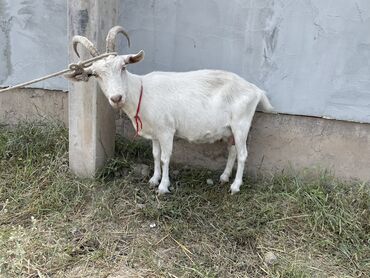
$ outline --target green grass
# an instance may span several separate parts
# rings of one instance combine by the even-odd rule
[[[132,170],[134,163],[152,163],[150,145],[140,141],[130,142],[118,137],[116,155],[95,180],[85,180],[74,177],[68,170],[68,138],[66,129],[59,124],[45,123],[29,123],[10,128],[0,125],[0,277],[367,277],[370,272],[370,185],[359,182],[340,182],[324,171],[319,173],[302,173],[296,176],[281,174],[271,178],[252,180],[247,178],[240,194],[234,196],[228,195],[228,186],[207,186],[206,179],[211,178],[217,180],[220,173],[199,169],[189,169],[173,164],[180,172],[176,177],[172,177],[173,194],[159,198],[147,184],[147,179],[135,176]],[[277,257],[276,263],[270,266],[264,262],[264,255],[271,250]]]

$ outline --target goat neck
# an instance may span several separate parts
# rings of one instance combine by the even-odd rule
[[[139,76],[135,74],[133,74],[127,71],[125,74],[127,74],[127,93],[126,100],[123,106],[122,105],[122,110],[132,119],[133,119],[136,113],[137,108],[139,101],[141,89],[142,82],[142,78]]]

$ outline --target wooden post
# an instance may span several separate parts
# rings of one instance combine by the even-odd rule
[[[115,117],[113,109],[110,106],[95,80],[92,79],[88,82],[70,83],[69,90],[69,161],[70,169],[77,175],[81,177],[94,177],[97,172],[114,153],[115,125]],[[69,58],[70,62],[76,62],[78,59],[74,53],[71,46],[71,40],[74,35],[81,35],[86,37],[94,43],[101,52],[105,51],[105,38],[109,29],[117,24],[119,0],[68,0],[68,32]],[[91,57],[83,47],[78,47],[81,54],[81,59],[86,59]]]

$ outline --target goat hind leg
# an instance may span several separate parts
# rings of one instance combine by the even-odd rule
[[[159,185],[159,182],[161,178],[161,151],[160,144],[158,140],[152,140],[152,150],[154,161],[154,173],[152,177],[149,181],[150,186],[155,187]]]
[[[242,180],[244,172],[244,168],[245,164],[248,154],[246,145],[247,143],[248,134],[250,129],[252,120],[258,103],[260,98],[256,98],[250,102],[246,103],[246,107],[234,115],[237,120],[231,125],[231,129],[234,136],[234,138],[237,155],[238,164],[235,178],[230,188],[231,194],[234,194],[240,191],[240,187],[242,183]],[[247,113],[244,112],[247,111]]]
[[[242,180],[245,166],[245,162],[248,156],[246,144],[247,139],[249,130],[249,126],[248,125],[247,129],[243,129],[239,128],[235,130],[234,134],[237,157],[238,164],[237,165],[237,170],[235,178],[231,186],[230,187],[231,194],[234,194],[240,191],[240,187],[242,183]]]

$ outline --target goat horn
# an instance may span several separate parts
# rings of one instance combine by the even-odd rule
[[[93,43],[86,38],[87,37],[80,36],[76,35],[78,36],[74,36],[72,40],[73,48],[77,56],[80,57],[80,56],[77,50],[77,45],[80,44],[84,46],[89,52],[93,57],[99,56],[99,53],[97,49],[93,44]]]
[[[120,26],[114,26],[116,27],[112,27],[108,33],[107,37],[106,38],[106,52],[114,52],[116,47],[115,43],[116,37],[118,33],[122,33],[126,38],[128,42],[128,46],[130,47],[130,39],[128,33]]]

